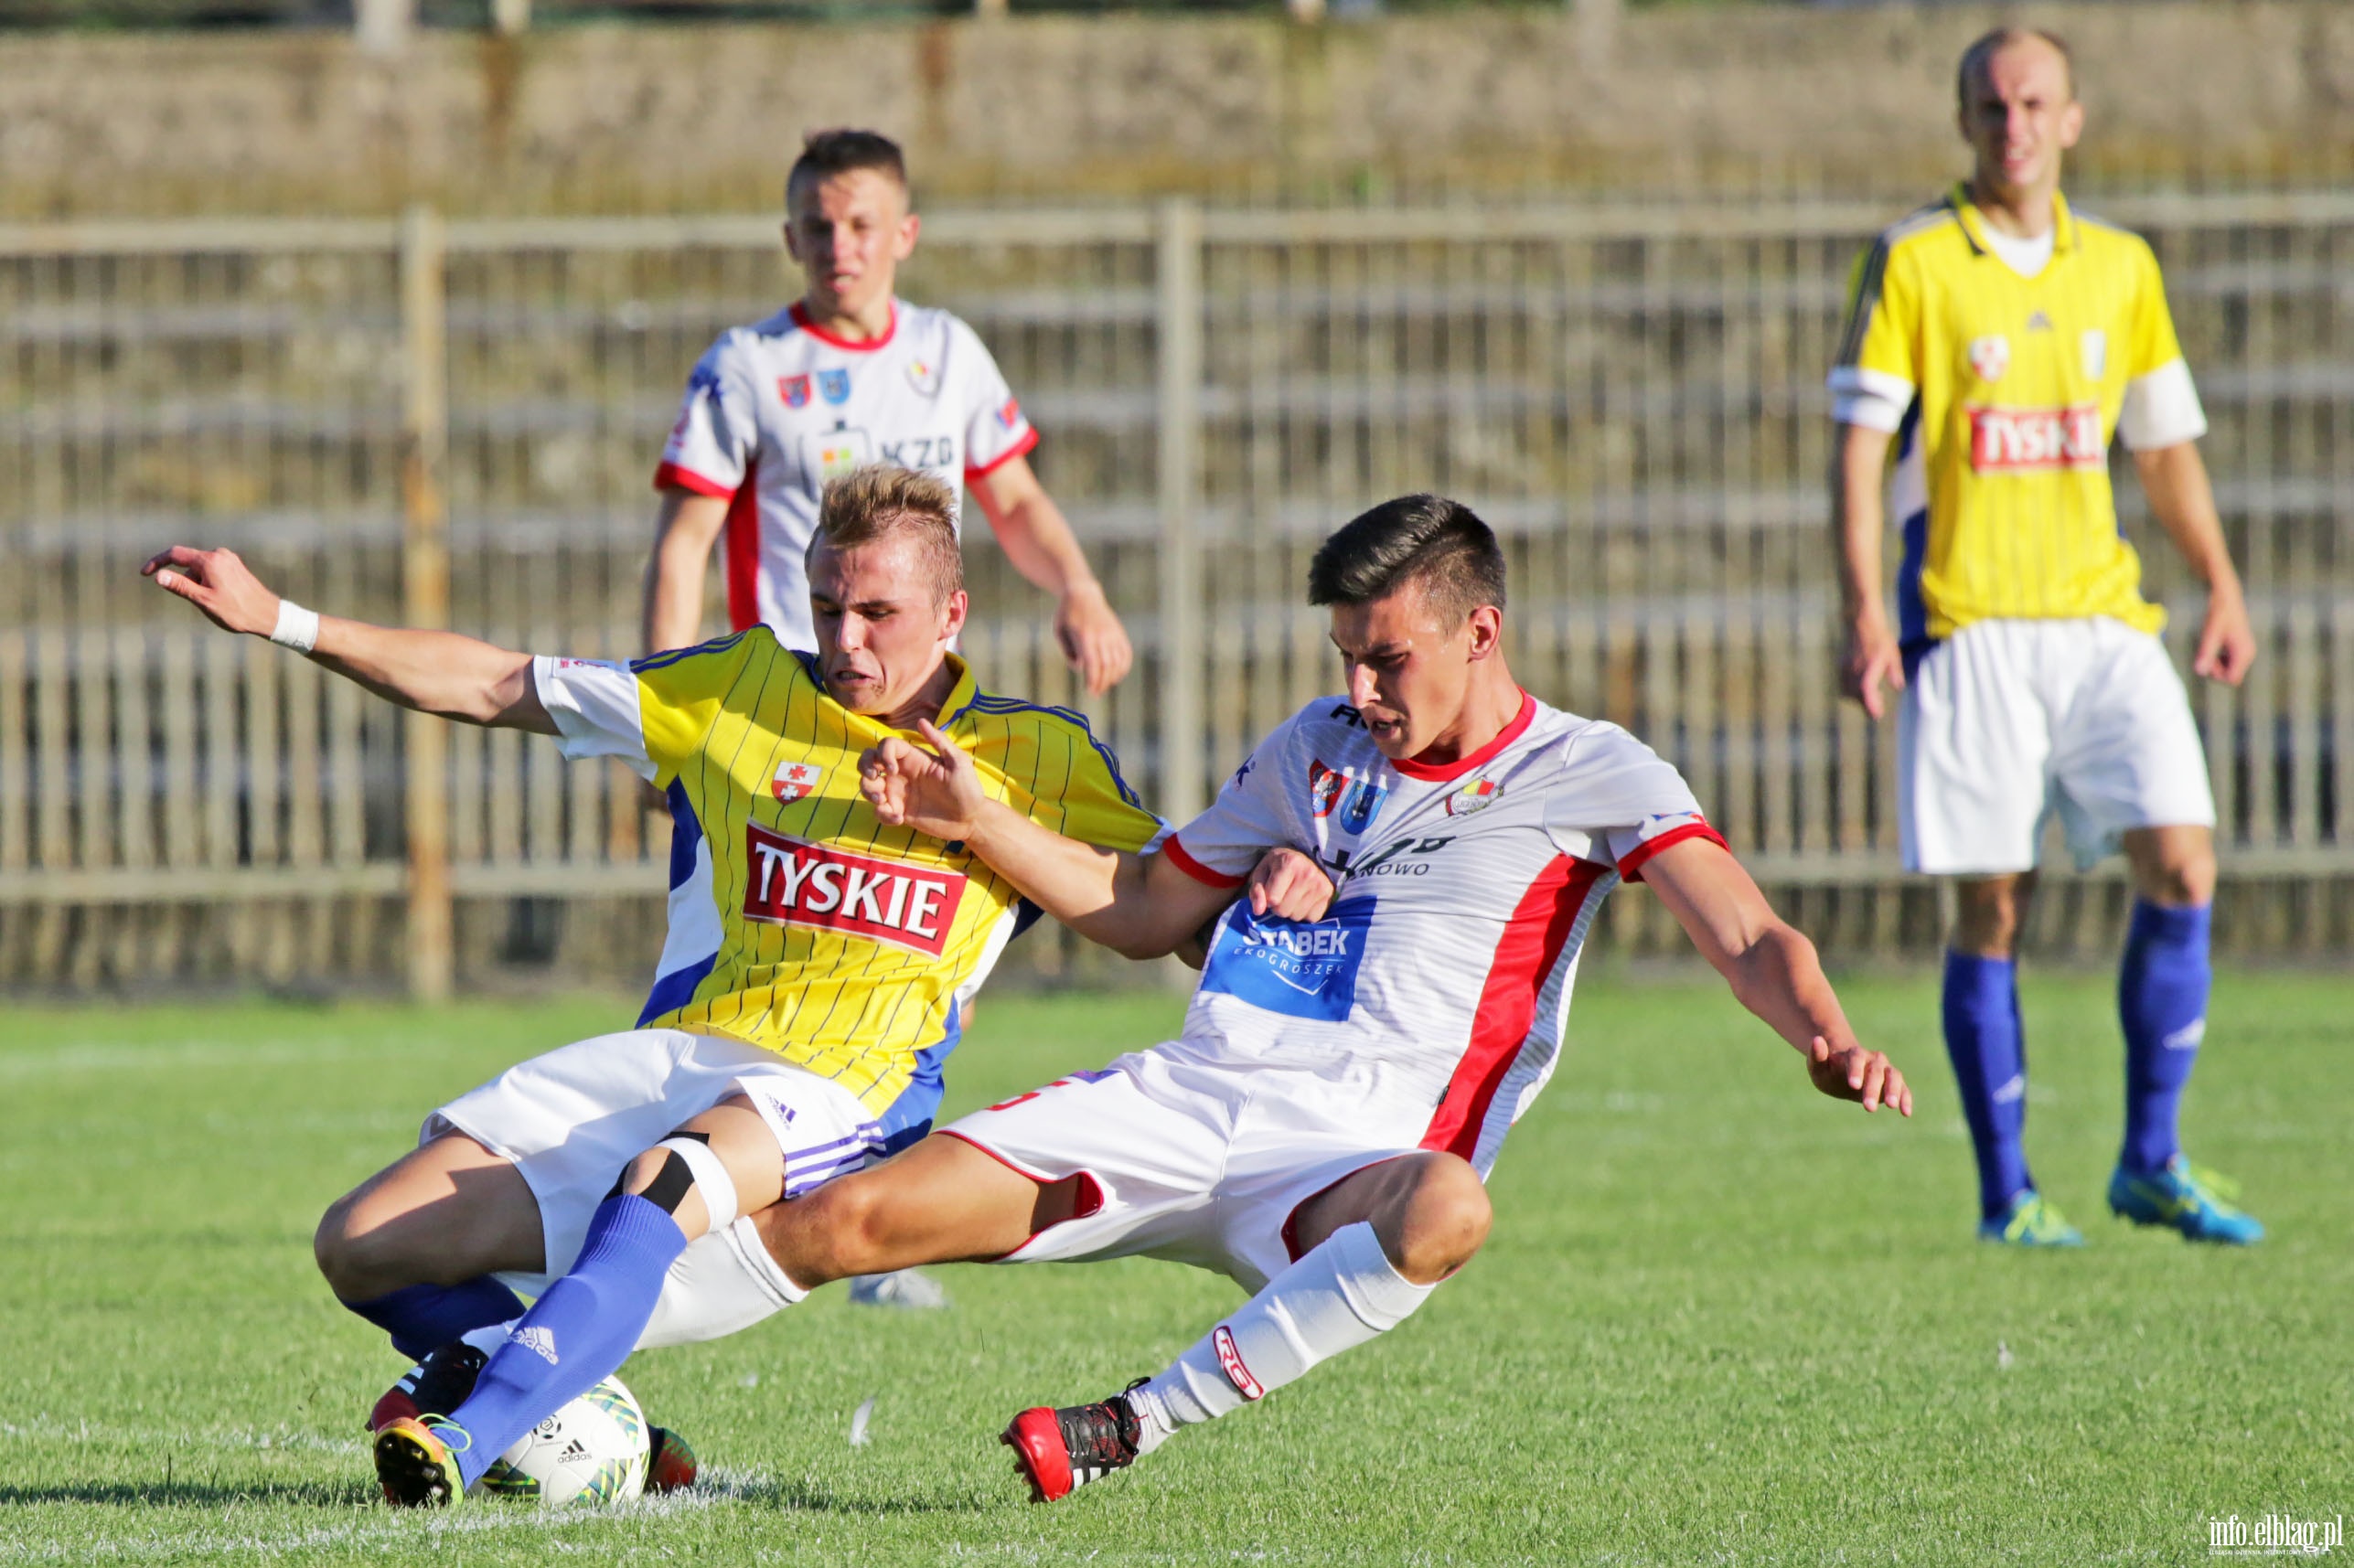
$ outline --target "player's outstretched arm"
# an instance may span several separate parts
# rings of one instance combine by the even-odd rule
[[[1180,950],[1236,896],[1230,890],[1206,887],[1159,856],[1118,852],[1057,835],[990,796],[968,756],[932,724],[920,720],[921,748],[893,737],[861,754],[861,788],[884,824],[906,827],[947,841],[960,841],[1046,912],[1089,939],[1132,958],[1156,958]],[[1246,889],[1256,912],[1296,919],[1319,918],[1332,891],[1330,882],[1307,857],[1295,854],[1265,857]]]
[[[973,492],[1008,558],[1029,581],[1057,597],[1055,632],[1065,656],[1090,693],[1100,693],[1123,678],[1132,665],[1132,651],[1126,631],[1093,573],[1065,517],[1036,477],[1026,458],[1013,457],[974,483]]]
[[[292,643],[314,661],[404,708],[478,724],[556,735],[558,727],[540,701],[529,656],[451,633],[389,628],[321,614],[306,648],[298,631]],[[285,602],[260,581],[234,551],[176,546],[146,560],[141,573],[192,604],[225,631],[277,639]]]
[[[1738,999],[1803,1053],[1816,1088],[1833,1097],[1859,1102],[1867,1113],[1886,1104],[1910,1117],[1912,1097],[1902,1075],[1884,1053],[1866,1050],[1856,1041],[1809,939],[1775,915],[1760,891],[1734,857],[1717,844],[1694,838],[1667,848],[1644,863],[1642,875],[1713,965],[1728,979]]]
[[[2229,552],[2208,474],[2194,440],[2134,453],[2135,468],[2153,511],[2193,572],[2209,587],[2209,607],[2192,661],[2195,674],[2236,687],[2245,679],[2258,651],[2241,581]]]

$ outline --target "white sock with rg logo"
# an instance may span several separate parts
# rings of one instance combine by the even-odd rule
[[[1436,1287],[1407,1281],[1387,1259],[1370,1222],[1359,1221],[1341,1229],[1283,1272],[1158,1376],[1129,1396],[1143,1428],[1140,1451],[1149,1451],[1177,1427],[1221,1416],[1298,1379],[1323,1360],[1368,1341],[1409,1317]]]

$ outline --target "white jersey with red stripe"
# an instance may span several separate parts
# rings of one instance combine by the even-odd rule
[[[690,375],[680,413],[665,445],[655,485],[730,500],[723,549],[732,629],[767,624],[788,649],[815,647],[804,563],[824,483],[861,466],[882,461],[928,473],[956,488],[1032,450],[1038,440],[991,356],[971,327],[948,311],[893,302],[891,326],[869,342],[842,339],[812,324],[798,304],[760,324],[728,330],[705,353]]]
[[[1164,844],[1163,852],[1198,880],[1236,887],[1270,847],[1310,848],[1339,885],[1325,919],[1310,924],[1255,919],[1241,901],[1221,916],[1182,1037],[1161,1051],[1201,1062],[1295,1069],[1355,1083],[1368,1101],[1428,1118],[1419,1147],[1454,1151],[1487,1172],[1509,1127],[1550,1077],[1562,1044],[1571,987],[1584,939],[1606,894],[1666,846],[1698,837],[1723,844],[1675,769],[1620,727],[1559,711],[1525,696],[1518,715],[1490,744],[1452,764],[1430,765],[1386,758],[1345,699],[1313,702],[1264,741],[1205,811]]]

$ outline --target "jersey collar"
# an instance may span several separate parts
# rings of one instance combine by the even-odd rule
[[[1994,253],[1985,237],[1989,227],[1979,207],[1970,197],[1967,181],[1957,181],[1949,197],[1965,238],[1975,255],[1985,256]],[[2056,189],[2053,194],[2054,258],[2076,248],[2079,237],[2077,221],[2062,192]]]
[[[1534,697],[1522,690],[1522,702],[1515,716],[1494,738],[1472,754],[1451,763],[1440,764],[1425,763],[1413,759],[1393,760],[1390,765],[1405,776],[1426,782],[1450,782],[1491,762],[1526,731],[1535,719],[1537,706]]]
[[[896,298],[891,300],[891,318],[884,333],[879,337],[864,341],[848,339],[829,332],[813,323],[801,302],[797,301],[788,307],[788,315],[797,326],[824,344],[851,352],[866,353],[880,350],[893,339],[898,323]]]

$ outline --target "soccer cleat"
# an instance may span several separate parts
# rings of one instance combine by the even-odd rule
[[[645,1489],[650,1493],[666,1494],[691,1488],[700,1469],[696,1456],[685,1439],[674,1431],[658,1425],[649,1427],[649,1448]]]
[[[2067,1221],[2056,1208],[2031,1188],[2017,1192],[2002,1216],[1981,1221],[1978,1230],[1980,1240],[2021,1247],[2081,1247],[2085,1243],[2081,1232]]]
[[[1001,1441],[1015,1450],[1018,1468],[1031,1487],[1033,1502],[1058,1501],[1078,1487],[1130,1465],[1138,1456],[1140,1437],[1139,1419],[1124,1391],[1104,1402],[1058,1409],[1037,1407],[1019,1413],[1001,1435]],[[1129,1384],[1130,1392],[1147,1380]]]
[[[414,1420],[425,1415],[446,1415],[457,1408],[470,1393],[487,1359],[485,1353],[461,1341],[455,1341],[429,1352],[423,1360],[401,1376],[377,1402],[369,1417],[368,1430],[377,1433],[400,1418]]]
[[[387,1500],[395,1507],[450,1507],[463,1496],[464,1486],[455,1455],[442,1436],[421,1418],[397,1418],[375,1435],[374,1454],[377,1475]]]
[[[913,1267],[886,1274],[859,1276],[852,1281],[848,1296],[853,1304],[919,1310],[945,1309],[951,1305],[946,1290],[931,1276]]]
[[[2106,1195],[2112,1212],[2138,1225],[2165,1226],[2176,1230],[2188,1240],[2246,1246],[2262,1240],[2265,1231],[2260,1221],[2226,1200],[2238,1195],[2237,1184],[2215,1172],[2195,1166],[2178,1153],[2160,1170],[2142,1177],[2130,1174],[2121,1166],[2113,1174]]]

